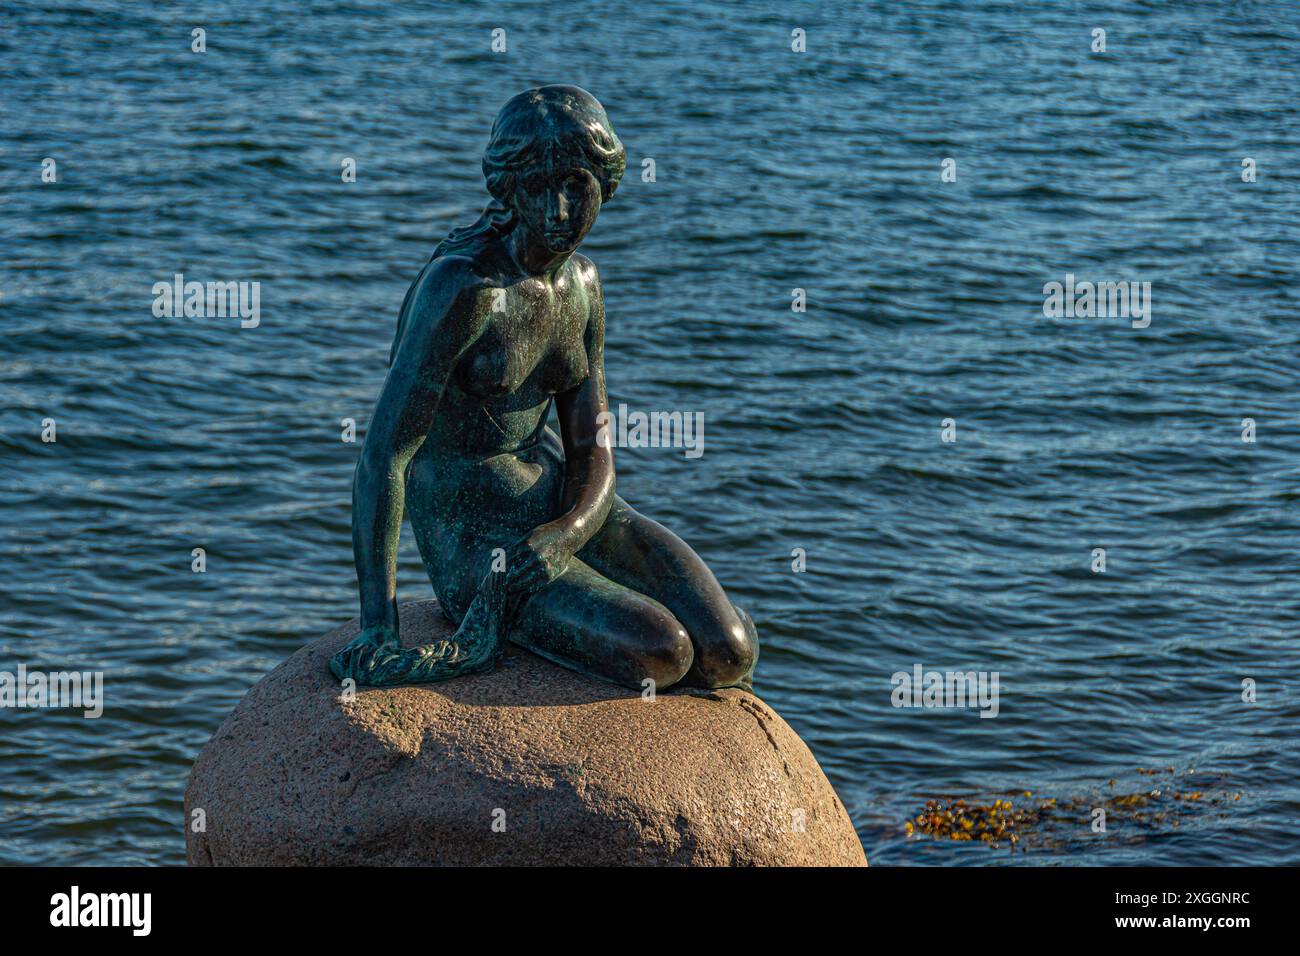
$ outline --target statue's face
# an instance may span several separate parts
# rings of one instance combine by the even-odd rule
[[[524,225],[553,254],[571,253],[581,244],[596,219],[601,203],[601,186],[590,171],[581,167],[556,166],[551,168],[535,168],[516,179],[515,211]]]

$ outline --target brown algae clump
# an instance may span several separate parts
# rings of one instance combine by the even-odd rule
[[[1243,791],[1228,788],[1227,774],[1191,770],[1181,774],[1171,768],[1136,770],[1141,777],[1168,777],[1159,784],[1147,779],[1139,790],[1116,792],[1116,780],[1108,780],[1105,787],[1089,795],[1033,799],[1033,792],[1026,790],[988,801],[965,798],[941,798],[928,800],[922,810],[902,825],[907,836],[983,843],[995,847],[1005,844],[1025,850],[1025,843],[1047,847],[1059,847],[1109,831],[1140,840],[1155,833],[1178,829],[1183,818],[1193,819],[1240,800]],[[1197,776],[1197,787],[1183,789],[1183,782]],[[1104,830],[1097,830],[1097,820],[1103,821]]]

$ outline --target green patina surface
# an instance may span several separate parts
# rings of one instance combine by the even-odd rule
[[[509,640],[574,669],[632,687],[749,685],[757,656],[757,635],[749,616],[733,606],[711,571],[685,542],[617,496],[604,371],[605,313],[596,266],[576,251],[623,176],[626,153],[599,101],[576,86],[546,86],[515,95],[497,115],[482,165],[491,200],[478,220],[440,242],[405,296],[385,382],[362,448],[353,487],[353,541],[361,603],[361,634],[330,662],[335,676],[369,686],[440,680],[490,669]],[[404,516],[409,518],[429,579],[456,632],[447,640],[403,650],[395,598],[397,545]],[[558,434],[546,425],[553,407],[559,422]]]

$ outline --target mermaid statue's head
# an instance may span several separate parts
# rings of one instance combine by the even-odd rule
[[[576,250],[593,224],[602,203],[611,199],[625,170],[626,152],[600,103],[587,91],[571,85],[550,85],[525,91],[508,100],[496,117],[482,166],[492,201],[475,224],[452,232],[435,250],[434,257],[450,253],[469,254],[520,225],[554,254]]]

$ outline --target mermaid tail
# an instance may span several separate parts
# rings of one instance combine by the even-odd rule
[[[434,682],[490,670],[503,655],[508,631],[518,607],[518,598],[506,592],[503,574],[487,572],[460,626],[450,638],[406,649],[378,662],[367,673],[355,675],[359,685],[373,686]]]

